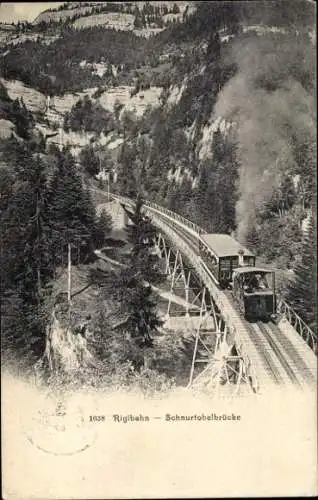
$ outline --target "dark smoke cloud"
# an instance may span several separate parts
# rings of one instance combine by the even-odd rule
[[[230,55],[236,62],[238,69],[237,73],[228,83],[220,94],[215,109],[215,114],[237,123],[238,150],[241,164],[239,186],[239,199],[236,210],[239,239],[244,240],[250,226],[255,220],[256,213],[270,198],[274,189],[279,186],[282,178],[288,169],[292,173],[295,162],[293,147],[295,141],[300,144],[316,140],[315,91],[315,48],[308,36],[292,34],[280,35],[249,36],[239,42],[234,42]]]

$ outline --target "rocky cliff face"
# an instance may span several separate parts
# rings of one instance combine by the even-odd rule
[[[129,70],[128,65],[117,65],[111,76],[118,80],[114,83],[110,78],[104,86],[85,88],[79,92],[53,96],[48,107],[45,96],[17,82],[5,81],[8,92],[13,99],[21,95],[29,111],[42,113],[46,122],[38,125],[49,134],[59,129],[59,134],[48,141],[69,143],[77,156],[82,148],[93,142],[95,146],[105,148],[111,155],[116,150],[115,169],[120,180],[122,163],[120,158],[121,152],[130,147],[134,151],[130,161],[137,178],[148,179],[146,184],[150,185],[152,177],[160,170],[160,178],[181,185],[184,179],[188,179],[194,189],[207,165],[212,173],[217,158],[220,141],[234,144],[239,165],[237,220],[243,238],[248,233],[251,220],[260,208],[272,202],[273,191],[278,198],[274,203],[287,203],[281,187],[298,175],[307,186],[310,175],[300,157],[311,155],[307,163],[312,164],[312,156],[307,146],[315,142],[314,107],[314,50],[311,27],[274,24],[253,22],[224,27],[214,32],[205,25],[209,14],[200,12],[197,20],[154,38],[143,50],[152,47],[156,61],[151,65],[145,62],[135,70]],[[118,114],[113,129],[105,133],[90,131],[62,131],[64,117],[85,95],[115,116],[117,106]],[[124,21],[120,16],[133,16],[128,13],[93,13],[92,6],[75,2],[66,9],[42,13],[36,21],[78,15],[74,25],[89,24],[101,16]],[[82,70],[90,68],[103,79],[108,69],[108,61],[87,61],[83,59],[78,65]],[[176,2],[182,14],[190,2]],[[142,11],[143,3],[139,1],[138,6]],[[198,23],[202,25],[200,30],[196,27]]]
[[[208,13],[204,2],[192,20],[163,31],[158,36],[142,41],[130,33],[108,31],[108,44],[100,44],[100,37],[106,30],[65,29],[58,44],[45,48],[41,41],[21,45],[20,50],[7,46],[0,60],[2,78],[0,84],[1,175],[5,185],[4,194],[8,196],[12,179],[10,168],[22,175],[32,172],[33,160],[42,159],[47,185],[54,177],[55,189],[66,184],[62,199],[67,198],[69,185],[61,181],[63,170],[57,170],[59,152],[52,145],[70,145],[72,154],[77,157],[74,165],[93,192],[98,180],[111,183],[111,189],[134,198],[139,191],[147,199],[164,205],[194,221],[211,233],[230,233],[279,269],[293,269],[299,259],[303,233],[311,224],[316,161],[315,82],[315,50],[309,32],[281,27],[237,24],[229,20],[226,28],[222,25],[226,10],[215,25],[218,11]],[[90,346],[83,342],[82,334],[76,336],[62,323],[63,317],[53,318],[43,361],[48,364],[61,363],[65,371],[77,370],[81,358],[88,366],[92,360]],[[88,24],[107,14],[82,15],[88,6],[73,4],[71,8],[42,15],[67,15],[68,10],[78,14],[75,24]],[[91,295],[76,293],[77,316],[97,304],[95,290],[90,288]],[[17,181],[13,188],[22,190],[15,206],[23,203],[32,186],[33,177],[27,186]],[[18,256],[24,256],[22,229],[28,225],[19,222],[16,227]],[[119,229],[124,221],[123,212],[111,207],[115,229]],[[72,75],[70,86],[50,87],[49,83],[59,78],[64,84]],[[34,193],[30,222],[38,212],[38,197]],[[74,210],[74,218],[86,195],[80,191]],[[71,155],[65,165],[66,173],[74,163]],[[26,148],[30,152],[28,162],[24,162]],[[34,247],[25,239],[28,252]],[[87,285],[78,281],[78,291]],[[109,306],[100,302],[103,311]],[[65,280],[59,288],[66,290]],[[69,224],[67,211],[64,223]],[[73,326],[82,328],[81,322]]]
[[[45,112],[46,108],[46,97],[40,92],[32,88],[28,87],[24,84],[18,80],[7,80],[3,78],[0,78],[0,82],[4,85],[7,90],[9,97],[13,100],[22,98],[28,110],[34,113],[41,113]]]
[[[50,23],[71,22],[74,27],[78,29],[83,29],[96,26],[105,26],[105,28],[113,28],[117,30],[124,30],[134,31],[137,35],[148,36],[161,31],[167,25],[174,22],[182,22],[184,13],[192,14],[196,8],[195,2],[187,1],[172,1],[168,0],[163,2],[149,1],[151,2],[69,2],[58,7],[44,11],[34,20],[34,26],[43,23]],[[145,26],[136,26],[136,9],[142,12],[146,4],[145,15],[154,13],[156,8],[160,14],[161,26],[147,17]],[[173,8],[177,9],[176,13]]]

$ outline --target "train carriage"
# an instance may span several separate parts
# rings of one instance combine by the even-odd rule
[[[234,270],[233,275],[233,294],[235,299],[239,306],[240,312],[242,316],[249,320],[259,319],[263,320],[276,319],[276,304],[275,281],[275,274],[273,270],[257,267],[242,267]]]
[[[216,234],[202,234],[200,237],[199,246],[200,256],[211,272],[217,284],[223,289],[228,287],[232,280],[233,271],[240,266],[255,266],[255,258],[254,254],[240,244],[233,238],[226,234]]]

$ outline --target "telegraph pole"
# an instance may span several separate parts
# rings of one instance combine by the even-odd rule
[[[107,197],[109,203],[110,201],[110,173],[108,170],[107,175]]]
[[[69,321],[70,323],[71,315],[71,245],[72,244],[68,243],[68,311]]]

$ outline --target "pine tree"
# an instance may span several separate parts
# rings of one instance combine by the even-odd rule
[[[38,155],[34,160],[32,167],[28,172],[28,180],[33,199],[33,206],[34,214],[30,217],[28,222],[25,227],[26,231],[26,236],[24,256],[33,269],[32,274],[36,276],[36,286],[38,299],[40,299],[42,292],[42,287],[45,281],[49,278],[50,274],[49,267],[47,267],[47,257],[49,252],[48,243],[48,236],[45,230],[45,201],[47,193],[45,171],[45,166]],[[29,288],[26,283],[26,289]]]
[[[4,350],[20,362],[29,363],[33,355],[37,350],[43,339],[43,326],[39,310],[42,297],[42,290],[49,277],[49,273],[46,267],[46,246],[47,240],[43,225],[44,217],[43,206],[46,194],[46,187],[45,166],[39,158],[31,155],[26,143],[24,150],[25,154],[23,164],[16,163],[20,151],[15,151],[16,157],[8,156],[10,167],[10,178],[2,176],[1,180],[5,181],[1,189],[1,215],[0,230],[1,260],[0,264],[1,274],[1,325],[3,329],[3,344]],[[11,186],[7,183],[11,179]]]
[[[143,214],[143,201],[140,195],[138,195],[136,202],[134,213],[128,212],[130,218],[133,224],[127,224],[126,229],[128,240],[131,245],[130,261],[130,265],[134,268],[134,272],[142,279],[150,282],[154,284],[161,282],[161,276],[158,270],[158,258],[154,252],[154,246],[155,230],[149,218]]]
[[[222,132],[216,131],[213,137],[213,155],[211,168],[209,192],[212,189],[208,202],[213,204],[213,232],[231,233],[235,229],[236,221],[235,210],[238,197],[237,192],[238,166],[237,160],[236,145],[234,142],[223,136]]]
[[[196,215],[196,219],[199,219],[201,226],[208,231],[213,232],[214,228],[214,222],[216,217],[216,213],[214,209],[215,197],[215,186],[213,181],[213,177],[211,173],[209,163],[207,162],[202,165],[198,183],[196,191],[195,196],[197,202],[196,207],[197,214]]]
[[[245,242],[248,248],[252,251],[257,252],[258,249],[259,251],[260,245],[260,238],[259,233],[256,228],[254,222],[249,228],[246,235],[245,240]]]
[[[50,244],[54,262],[54,267],[65,262],[67,250],[67,246],[69,242],[76,251],[77,259],[84,260],[88,258],[92,250],[93,235],[95,228],[95,213],[89,193],[83,189],[82,182],[75,169],[74,160],[68,149],[64,148],[58,157],[57,167],[52,179],[49,189],[49,193],[46,207],[48,215],[47,222],[51,231],[51,240]]]
[[[136,29],[140,29],[142,28],[142,24],[140,15],[136,16],[134,22],[134,28]]]
[[[104,210],[102,210],[96,222],[95,228],[94,237],[95,248],[99,248],[103,247],[105,243],[107,238],[110,234],[112,229],[112,219],[110,215]]]
[[[162,323],[159,319],[156,310],[156,304],[153,292],[150,285],[146,285],[136,273],[135,267],[131,267],[120,274],[119,285],[122,290],[122,303],[125,311],[128,317],[126,324],[126,330],[136,342],[139,347],[147,347],[152,346],[154,336],[158,328]]]
[[[94,176],[98,174],[100,171],[100,163],[99,159],[95,153],[94,148],[90,145],[84,148],[83,148],[80,154],[80,162],[82,166],[83,166],[85,170],[90,176]]]
[[[193,193],[191,180],[186,177],[183,177],[181,184],[179,187],[178,192],[178,204],[179,208],[178,212],[185,217],[191,218],[192,216],[190,206],[190,202],[192,199]]]
[[[135,153],[131,147],[124,142],[119,158],[119,163],[117,183],[117,188],[120,193],[121,194],[135,199],[137,192],[137,188],[136,181],[132,167],[136,157]]]
[[[142,27],[146,28],[147,26],[146,18],[144,12],[142,12],[141,15],[140,19],[141,25]]]
[[[158,257],[153,253],[154,241],[154,230],[150,223],[150,221],[142,212],[143,203],[141,197],[139,195],[133,212],[129,212],[133,225],[127,225],[126,230],[128,234],[128,241],[132,244],[127,268],[120,274],[118,282],[118,288],[120,291],[122,304],[128,317],[126,326],[132,337],[140,347],[151,346],[156,330],[161,324],[156,311],[156,305],[153,292],[151,286],[145,283],[145,281],[149,282],[153,284],[159,282],[160,273],[157,268],[158,262]]]
[[[14,184],[11,188],[11,195],[4,206],[1,224],[3,244],[3,257],[6,262],[6,276],[13,287],[22,291],[26,299],[31,300],[41,295],[42,282],[46,273],[44,262],[45,246],[45,236],[43,226],[43,220],[44,214],[43,207],[46,194],[46,179],[44,173],[44,165],[38,157],[32,158],[26,148],[24,163],[15,169]]]
[[[15,99],[17,100],[13,101],[11,113],[13,114],[11,118],[13,122],[14,122],[16,126],[17,134],[24,139],[27,140],[30,138],[30,127],[33,123],[33,117],[31,113],[26,109],[24,102],[20,104],[19,99]]]
[[[289,283],[286,296],[286,300],[297,313],[313,330],[317,331],[317,258],[316,221],[312,215],[304,238],[299,262],[294,269],[295,279]]]
[[[168,184],[165,199],[165,206],[169,209],[173,211],[177,211],[177,187],[175,182],[173,178]]]
[[[217,63],[219,61],[221,52],[221,43],[219,33],[216,31],[210,36],[207,49],[206,52],[206,59],[208,63],[215,62]]]

